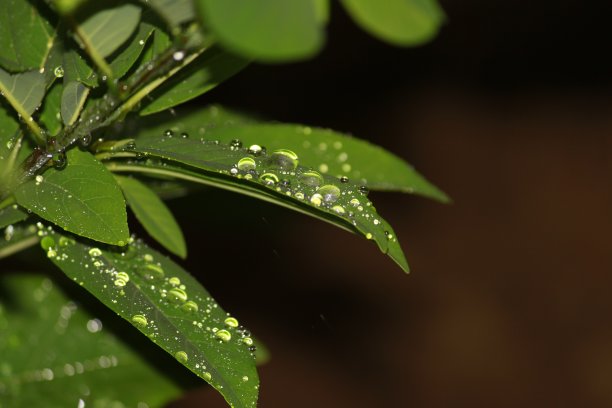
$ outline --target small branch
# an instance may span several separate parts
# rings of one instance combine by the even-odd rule
[[[79,25],[73,22],[73,28],[79,39],[82,43],[85,50],[95,64],[106,78],[108,83],[112,83],[113,74],[112,70],[110,66],[106,61],[97,51],[93,46],[86,35],[82,31]]]
[[[40,238],[36,235],[29,237],[15,243],[4,248],[0,249],[0,259],[5,258],[15,253],[19,252],[28,248],[38,243],[39,239]]]
[[[2,82],[0,82],[0,92],[15,110],[31,131],[37,144],[43,147],[46,143],[46,138],[42,130],[29,114],[24,110],[22,105],[15,99],[11,91],[4,86]]]

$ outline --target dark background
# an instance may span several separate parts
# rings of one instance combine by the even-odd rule
[[[442,0],[449,20],[433,43],[414,49],[395,48],[373,39],[355,27],[338,6],[333,8],[326,49],[313,61],[279,66],[254,65],[202,99],[201,103],[219,102],[273,119],[330,127],[376,142],[405,158],[454,199],[454,205],[443,205],[414,196],[372,193],[378,211],[394,225],[414,271],[407,277],[368,241],[299,214],[229,193],[212,190],[171,202],[181,224],[188,229],[189,267],[224,307],[241,319],[272,350],[272,360],[261,368],[261,407],[612,407],[612,311],[611,190],[612,154],[611,77],[612,1],[532,1]],[[208,388],[193,392],[173,407],[224,407],[223,399]]]

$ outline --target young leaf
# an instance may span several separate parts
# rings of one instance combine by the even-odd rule
[[[180,114],[174,117],[163,113],[149,119],[140,131],[143,135],[160,135],[167,129],[212,140],[218,140],[223,143],[229,143],[234,139],[239,139],[245,146],[256,144],[266,147],[268,151],[285,148],[297,153],[302,162],[314,167],[317,171],[338,177],[346,176],[350,179],[367,185],[370,190],[397,191],[419,194],[443,202],[448,202],[448,197],[440,190],[429,182],[410,165],[392,153],[369,142],[330,130],[289,124],[255,123],[249,117],[215,106]]]
[[[103,58],[108,56],[120,47],[131,35],[138,26],[141,11],[140,7],[128,3],[116,7],[103,10],[98,12],[79,25],[78,31],[79,37],[84,43],[85,47],[91,52]]]
[[[18,113],[23,117],[29,117],[41,103],[45,93],[45,78],[43,74],[38,71],[30,71],[23,73],[11,75],[0,68],[0,89],[3,93],[3,95]]]
[[[139,162],[124,164],[108,164],[111,171],[129,171],[169,177],[175,177],[219,187],[249,195],[314,216],[375,241],[383,253],[388,254],[403,270],[408,271],[408,266],[403,253],[391,226],[380,216],[366,196],[367,190],[348,181],[321,174],[310,168],[298,164],[300,158],[293,152],[283,148],[266,154],[258,144],[243,149],[239,140],[226,145],[193,137],[174,135],[169,132],[165,136],[149,135],[138,138],[134,151],[143,155],[166,159],[190,166],[200,171],[184,171],[178,166],[171,167],[169,163]]]
[[[145,406],[158,407],[179,396],[181,391],[171,377],[155,369],[147,357],[122,342],[106,325],[109,321],[92,314],[72,299],[67,297],[51,280],[43,276],[12,273],[0,275],[0,285],[11,297],[0,297],[0,353],[4,369],[0,371],[0,400],[12,407],[38,407],[115,406],[128,407]],[[103,318],[113,318],[106,312]]]
[[[70,232],[101,242],[122,246],[126,244],[129,238],[124,198],[119,187],[110,172],[88,152],[72,149],[67,152],[67,166],[64,170],[51,169],[18,187],[14,194],[20,205]]]
[[[63,246],[59,243],[62,238],[59,233],[51,233],[47,242],[47,255],[65,274],[88,290],[108,307],[135,326],[145,335],[184,365],[219,391],[232,407],[241,408],[256,406],[259,384],[254,358],[248,347],[253,342],[246,331],[241,329],[236,319],[229,317],[198,282],[178,265],[138,241],[134,242],[122,253],[89,246],[73,241]]]
[[[61,99],[61,116],[63,121],[66,126],[69,126],[75,123],[82,109],[89,94],[89,88],[77,81],[69,82],[64,86]]]
[[[0,65],[9,71],[16,72],[39,69],[43,66],[46,56],[53,41],[53,29],[49,21],[41,15],[39,11],[42,2],[38,0],[2,0],[3,11],[0,15]]]
[[[118,183],[122,189],[127,202],[138,220],[149,234],[167,249],[180,257],[185,258],[187,253],[185,241],[181,230],[175,219],[170,211],[154,192],[145,185],[136,179],[127,177],[115,176]]]
[[[51,86],[44,99],[39,119],[40,123],[44,126],[50,136],[54,136],[58,134],[62,127],[62,122],[60,112],[63,87],[61,83],[57,82]]]
[[[194,0],[206,27],[212,31],[224,47],[246,57],[268,62],[277,62],[307,58],[313,55],[321,48],[324,38],[320,17],[317,13],[316,0],[262,0],[255,2],[248,0]]]
[[[436,0],[387,0],[381,4],[367,0],[341,0],[342,4],[351,16],[360,26],[371,34],[385,41],[401,46],[412,46],[422,44],[434,37],[444,20],[444,14]]]
[[[110,64],[114,77],[118,79],[123,77],[133,65],[141,54],[148,39],[154,31],[154,27],[146,22],[141,22],[137,31],[127,46],[119,52],[119,54],[115,56]]]
[[[139,112],[142,116],[162,111],[192,99],[208,91],[246,67],[249,61],[226,52],[216,47],[205,52],[190,64],[152,93],[150,102],[144,104],[144,108]]]

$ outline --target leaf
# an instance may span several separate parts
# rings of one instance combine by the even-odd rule
[[[367,190],[346,180],[321,174],[307,166],[298,164],[299,160],[295,153],[285,149],[265,153],[255,149],[260,146],[250,146],[248,150],[233,143],[228,145],[195,137],[187,137],[169,134],[144,134],[138,137],[133,151],[140,154],[170,160],[196,169],[181,169],[178,165],[173,167],[167,162],[140,162],[124,164],[108,164],[109,169],[116,171],[142,172],[151,175],[181,178],[185,180],[211,185],[251,196],[299,211],[361,235],[376,242],[382,252],[388,254],[403,270],[408,271],[408,265],[392,228],[377,212],[366,196]]]
[[[285,148],[296,152],[301,160],[318,171],[338,177],[345,176],[362,184],[366,184],[371,190],[398,191],[418,194],[443,202],[449,202],[448,197],[440,190],[429,182],[410,165],[389,151],[365,141],[330,130],[290,124],[254,123],[252,119],[217,106],[207,108],[171,116],[167,114],[160,114],[147,121],[140,132],[149,135],[158,135],[169,129],[179,133],[185,132],[192,135],[226,143],[238,138],[246,147],[256,143],[266,147],[268,151]]]
[[[37,234],[38,230],[36,226],[32,224],[22,223],[17,223],[14,225],[10,224],[3,230],[3,239],[0,238],[0,259],[7,257],[15,253],[35,245],[40,239]]]
[[[317,19],[320,23],[327,24],[329,20],[330,8],[329,0],[314,0],[315,7]]]
[[[5,180],[4,176],[9,169],[7,168],[9,158],[11,154],[19,128],[19,124],[14,116],[5,108],[0,101],[0,190],[1,192],[9,180]]]
[[[11,206],[4,208],[0,211],[0,228],[3,228],[21,221],[25,220],[29,215],[24,211],[17,205],[11,205]]]
[[[118,79],[123,77],[135,63],[142,52],[148,39],[154,31],[154,27],[146,22],[140,22],[137,32],[133,35],[131,40],[124,49],[120,49],[118,55],[113,58],[110,66],[113,72],[114,77]]]
[[[152,101],[144,104],[144,108],[140,111],[140,115],[147,115],[167,109],[192,99],[214,88],[220,83],[243,69],[249,63],[245,59],[230,54],[214,46],[213,48],[205,52],[185,68],[166,82],[151,94]]]
[[[106,57],[110,55],[122,45],[132,34],[138,26],[141,11],[140,7],[130,4],[125,4],[115,7],[106,9],[98,12],[79,25],[79,36],[84,43],[93,50],[96,54],[102,57]]]
[[[222,46],[243,56],[267,62],[278,62],[308,58],[318,52],[324,42],[324,37],[315,0],[262,0],[255,2],[251,0],[196,0],[196,5],[207,28],[211,30],[218,39]]]
[[[4,96],[15,109],[23,116],[32,114],[40,104],[45,94],[45,78],[43,74],[38,71],[30,71],[23,73],[12,75],[0,69],[0,88]]]
[[[368,0],[342,0],[345,9],[360,26],[374,36],[382,40],[401,46],[412,46],[421,44],[430,40],[436,34],[444,20],[444,14],[436,0],[387,0],[382,3],[375,2]]]
[[[12,407],[41,407],[114,406],[131,407],[142,406],[159,407],[180,395],[181,390],[167,374],[163,374],[154,367],[148,357],[124,343],[113,333],[110,314],[95,315],[66,295],[48,278],[38,275],[12,273],[0,275],[0,287],[11,296],[0,296],[0,352],[3,368],[0,372],[0,400]]]
[[[125,203],[120,188],[105,167],[90,154],[73,148],[67,152],[67,166],[64,170],[51,169],[18,187],[15,194],[18,204],[70,232],[101,242],[122,246],[127,243],[129,236]]]
[[[195,14],[192,0],[140,0],[148,6],[152,7],[171,27],[176,27],[184,23],[191,21],[195,19]]]
[[[44,126],[49,134],[52,136],[56,136],[62,128],[62,123],[60,111],[61,102],[63,87],[61,83],[55,83],[49,90],[44,99],[40,115],[39,120]]]
[[[81,83],[77,81],[73,81],[66,84],[63,89],[61,100],[61,116],[63,121],[66,126],[69,126],[75,123],[84,105],[89,94],[89,88],[86,87]]]
[[[118,183],[122,189],[127,202],[138,220],[149,234],[167,249],[180,257],[185,258],[187,254],[187,250],[184,238],[182,232],[173,215],[163,202],[154,192],[145,185],[136,179],[127,177],[115,176]]]
[[[248,347],[252,340],[245,331],[240,328],[236,319],[229,317],[198,282],[178,265],[138,241],[131,243],[125,252],[115,252],[82,244],[74,241],[64,246],[57,244],[61,238],[60,234],[54,233],[49,236],[56,244],[47,247],[47,255],[66,275],[89,291],[109,308],[131,323],[155,343],[220,392],[233,408],[252,407],[256,405],[259,383],[254,358]]]
[[[89,87],[97,87],[98,83],[98,78],[94,71],[84,59],[80,56],[76,50],[70,50],[65,53],[63,58],[64,80],[66,83],[74,81],[78,81]]]
[[[11,72],[39,69],[43,66],[47,53],[53,42],[53,29],[49,21],[41,15],[39,11],[42,2],[37,0],[3,0],[3,11],[0,15],[0,65]]]

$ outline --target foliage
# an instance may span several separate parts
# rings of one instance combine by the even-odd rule
[[[165,366],[185,367],[218,390],[232,407],[255,407],[259,388],[255,341],[249,332],[215,302],[204,288],[180,266],[130,233],[126,210],[128,206],[153,240],[181,259],[187,256],[185,239],[173,215],[158,195],[157,182],[172,180],[182,193],[195,183],[226,189],[296,210],[370,239],[405,271],[409,268],[394,231],[368,200],[369,189],[415,193],[444,202],[448,198],[400,158],[372,144],[335,131],[293,124],[266,123],[218,106],[167,111],[202,94],[246,67],[250,61],[278,62],[308,58],[321,49],[330,6],[326,0],[285,1],[163,0],[96,2],[92,0],[7,0],[6,11],[0,17],[0,227],[5,231],[0,243],[0,259],[40,243],[46,257],[64,274],[125,320],[108,326],[121,326],[133,335],[165,352]],[[3,274],[0,301],[0,406],[62,406],[161,405],[179,394],[186,383],[170,380],[117,332],[102,330],[103,322],[90,310],[91,300],[57,276],[47,277]],[[434,0],[397,0],[374,9],[368,1],[346,0],[341,2],[357,23],[379,38],[402,46],[422,43],[434,35],[444,17]],[[125,388],[131,376],[147,386]]]

